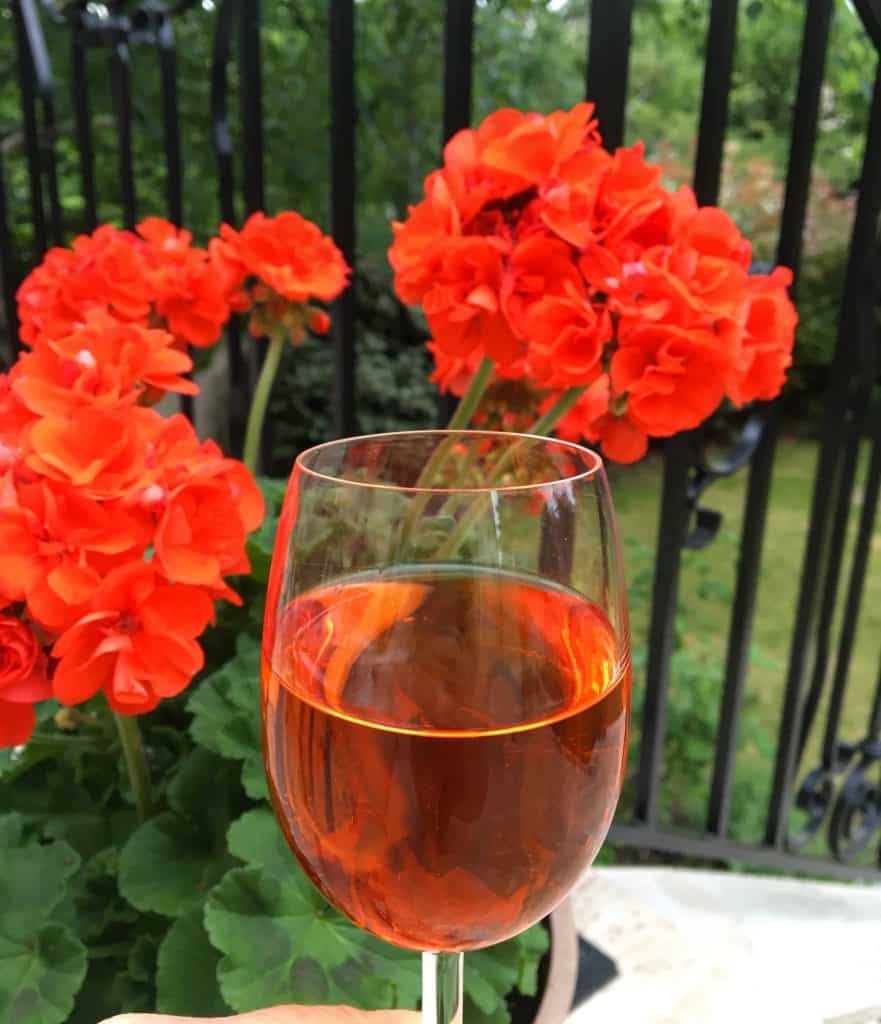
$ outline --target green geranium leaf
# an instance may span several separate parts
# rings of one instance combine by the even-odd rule
[[[203,680],[188,702],[188,709],[194,717],[189,730],[198,744],[224,757],[244,762],[242,769],[242,783],[248,795],[257,800],[268,796],[263,773],[259,702],[260,650],[258,641],[243,634],[238,639],[236,656]]]
[[[182,761],[167,790],[168,803],[172,809],[144,823],[134,832],[121,851],[119,862],[119,887],[123,896],[138,909],[176,917],[201,905],[207,892],[230,865],[225,846],[225,830],[228,819],[232,769],[228,762],[207,750],[196,748]]]
[[[243,762],[241,773],[241,783],[246,793],[251,799],[258,800],[268,799],[269,793],[262,757],[250,757]]]
[[[86,860],[107,846],[112,842],[109,819],[101,804],[94,800],[87,789],[62,770],[52,774],[47,811],[42,823],[44,837],[65,840]]]
[[[206,749],[196,748],[184,758],[168,787],[167,796],[169,806],[180,815],[201,823],[211,824],[215,828],[227,819],[228,795],[230,779],[230,767],[227,761]],[[206,794],[210,794],[210,799],[206,799]]]
[[[246,550],[251,566],[251,578],[264,585],[268,581],[278,521],[275,517],[267,517],[259,529],[249,536],[247,541]]]
[[[363,952],[360,960],[343,966],[334,972],[334,982],[343,993],[345,1002],[366,1009],[378,1009],[393,1008],[397,1009],[416,1008],[421,997],[422,976],[420,956],[416,953],[393,946],[363,932]]]
[[[126,956],[108,956],[88,960],[88,967],[84,982],[77,995],[73,1013],[66,1019],[66,1024],[95,1024],[124,1010],[128,1012],[148,1012],[155,1009],[155,999],[152,985],[135,981],[128,972]]]
[[[17,813],[11,813],[0,816],[0,849],[7,849],[19,845],[22,837],[23,824],[21,815]]]
[[[250,535],[247,542],[247,552],[251,565],[251,578],[264,585],[268,579],[278,521],[278,516],[284,497],[286,486],[283,482],[266,478],[258,480],[266,505],[266,515],[259,529]]]
[[[504,1001],[505,994],[514,988],[519,972],[519,963],[510,963],[506,957],[497,958],[490,955],[491,950],[477,950],[467,958],[464,985],[465,992],[483,1014],[493,1014]]]
[[[76,880],[77,887],[75,895],[77,928],[79,936],[86,941],[99,939],[109,927],[116,925],[132,925],[137,919],[138,913],[119,893],[117,880],[118,852],[115,847],[109,847],[85,862]]]
[[[464,985],[465,992],[482,1014],[493,1014],[504,1002],[506,989],[501,989],[492,983],[489,977],[485,976],[477,965],[470,965]]]
[[[532,996],[538,992],[538,971],[542,959],[549,949],[550,943],[548,931],[538,923],[508,942],[516,944],[520,965],[520,969],[516,984],[522,994]]]
[[[360,954],[364,941],[363,934],[328,905],[318,892],[293,873],[290,881],[280,881],[251,866],[230,871],[210,895],[206,905],[205,924],[212,942],[224,955],[217,971],[223,998],[237,1011],[245,1011],[270,1004],[289,1002],[313,1003],[323,1001],[337,994],[328,972]]]
[[[60,1024],[68,1020],[74,1004],[74,998],[85,976],[87,962],[85,948],[67,927],[56,923],[44,925],[23,941],[14,941],[0,935],[0,1020],[24,1024]]]
[[[267,517],[271,515],[277,515],[280,511],[286,494],[287,484],[286,480],[267,477],[261,477],[256,480],[265,500]]]
[[[12,943],[28,941],[37,929],[59,913],[66,894],[67,882],[76,872],[80,863],[78,855],[67,843],[59,842],[43,845],[21,843],[21,819],[16,815],[0,817],[0,841],[4,847],[0,856],[0,936]],[[65,910],[65,916],[70,916],[72,912],[69,903]]]
[[[25,840],[23,817],[15,814],[0,817],[0,981],[0,1020],[24,1024],[56,1024],[67,1020],[86,971],[86,958],[83,946],[64,921],[73,923],[74,911],[68,890],[68,882],[78,871],[81,859],[65,841],[43,844]]]
[[[220,969],[225,998],[237,1010],[262,1005],[258,989],[252,999],[249,986],[258,964],[273,964],[269,974],[277,980],[272,998],[308,1002],[335,1000],[367,1008],[416,1007],[420,994],[421,970],[418,956],[386,944],[360,930],[330,906],[305,875],[288,848],[273,814],[266,807],[247,812],[230,826],[228,840],[230,852],[246,863],[247,868],[232,873],[212,892],[205,914],[212,941],[226,953]],[[243,936],[250,926],[265,934],[269,952]]]
[[[226,836],[230,852],[248,865],[261,868],[265,874],[279,880],[289,879],[294,875],[302,876],[301,869],[287,846],[275,817],[267,807],[248,812],[232,823]],[[303,883],[312,887],[303,875]]]
[[[144,934],[139,934],[135,939],[129,951],[126,964],[129,975],[135,982],[144,983],[149,983],[155,975],[157,956],[157,943],[154,937]]]
[[[491,1012],[484,1012],[471,996],[465,993],[463,1004],[463,1017],[470,1024],[510,1024],[511,1016],[504,1001],[499,1001]]]
[[[470,953],[465,960],[464,990],[467,998],[473,1006],[472,1016],[476,1016],[481,1024],[505,1024],[510,1018],[505,999],[506,994],[516,988],[527,995],[534,995],[537,989],[538,966],[549,945],[547,931],[541,925],[536,925],[523,933],[497,945]]]
[[[173,917],[181,915],[201,905],[208,890],[223,874],[229,862],[218,851],[216,838],[208,828],[173,812],[165,812],[141,825],[121,850],[119,865],[119,888],[123,896],[139,910],[150,911]]]
[[[221,956],[211,944],[204,926],[202,909],[191,911],[174,921],[159,947],[157,981],[157,1008],[164,1013],[201,1016],[222,1016],[228,1014],[230,1008],[221,997],[216,973]]]

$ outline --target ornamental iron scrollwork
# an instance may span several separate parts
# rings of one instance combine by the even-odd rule
[[[881,865],[881,738],[867,738],[860,744],[839,744],[839,755],[833,765],[811,769],[804,777],[796,793],[794,805],[804,816],[804,820],[787,834],[787,848],[793,852],[801,851],[826,829],[828,847],[838,862],[851,864],[869,848],[875,839],[879,840],[878,860]]]
[[[805,820],[797,829],[790,831],[787,840],[787,847],[794,852],[804,849],[822,830],[835,800],[836,791],[835,776],[830,770],[823,768],[815,768],[807,773],[796,794],[795,807],[805,815]]]
[[[842,784],[829,821],[829,846],[837,860],[850,864],[868,848],[876,835],[881,836],[881,740],[865,741],[860,747],[860,758]],[[881,844],[879,844],[879,863],[881,863]]]
[[[706,434],[702,430],[695,457],[690,468],[686,499],[693,522],[685,540],[685,546],[690,549],[700,549],[711,543],[717,535],[723,520],[722,512],[702,505],[701,500],[705,491],[715,482],[733,475],[749,465],[769,425],[770,411],[769,406],[760,406],[749,410],[729,446],[721,456],[709,458],[706,452]]]

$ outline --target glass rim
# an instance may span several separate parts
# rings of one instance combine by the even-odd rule
[[[504,493],[525,492],[591,480],[604,472],[604,461],[596,451],[576,443],[542,435],[504,431],[431,428],[422,430],[391,431],[345,437],[323,442],[305,449],[296,456],[294,463],[295,469],[313,478],[335,484],[413,494],[478,494],[492,492]],[[319,471],[306,464],[308,458],[326,450],[355,443],[430,436],[449,437],[458,435],[465,439],[488,438],[537,442],[575,453],[588,464],[586,469],[543,482],[473,486],[421,486],[354,480]]]

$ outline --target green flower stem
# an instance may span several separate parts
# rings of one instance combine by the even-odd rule
[[[493,361],[484,357],[448,424],[446,430],[459,430],[466,429],[490,382],[495,368]],[[414,486],[426,488],[430,486],[436,474],[443,465],[456,441],[455,437],[448,437],[437,446],[421,471]],[[411,536],[431,497],[431,492],[415,496],[411,501],[399,535],[399,551],[403,550],[404,546]]]
[[[586,390],[586,386],[570,388],[563,392],[547,411],[537,420],[527,432],[533,435],[544,436],[550,433],[560,421],[574,406]]]
[[[270,334],[266,353],[252,401],[247,423],[244,448],[244,463],[255,476],[258,470],[260,442],[269,398],[279,365],[287,335],[283,330],[279,329]]]
[[[479,495],[473,500],[464,514],[437,552],[437,557],[441,559],[453,556],[465,536],[485,509],[489,494],[484,493]],[[533,435],[546,436],[572,408],[587,388],[577,387],[564,391],[553,404],[532,426],[526,433]],[[515,444],[505,451],[487,478],[486,486],[490,487],[499,480],[512,462],[519,446]]]
[[[494,362],[485,356],[474,375],[465,393],[460,400],[454,413],[447,426],[448,430],[466,429],[484,394],[491,380],[495,367]],[[423,472],[429,470],[427,466]]]
[[[151,816],[152,810],[151,789],[149,768],[138,722],[135,716],[124,715],[114,711],[114,715],[139,818],[142,823]]]

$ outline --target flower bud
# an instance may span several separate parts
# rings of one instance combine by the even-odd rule
[[[331,321],[329,315],[323,310],[315,309],[309,314],[308,324],[309,328],[314,334],[323,335],[327,334],[329,330]]]

